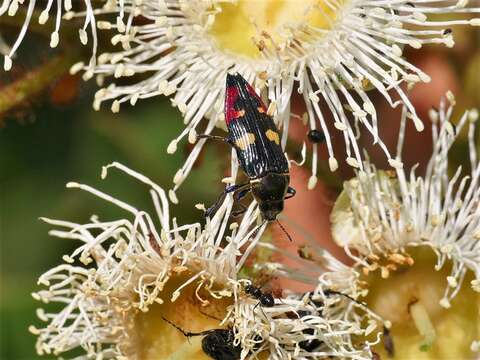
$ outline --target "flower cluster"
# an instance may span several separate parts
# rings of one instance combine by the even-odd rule
[[[356,261],[355,267],[367,278],[374,295],[370,296],[368,303],[391,323],[399,334],[406,328],[406,318],[402,314],[409,313],[423,339],[419,347],[425,351],[436,345],[434,352],[437,356],[469,358],[479,351],[480,335],[477,328],[480,305],[480,164],[477,157],[475,130],[478,114],[476,109],[465,112],[455,126],[451,119],[455,100],[451,94],[447,94],[448,102],[442,101],[438,110],[431,109],[433,150],[424,175],[418,175],[415,167],[408,173],[402,168],[391,171],[379,170],[366,160],[363,172],[358,172],[357,177],[345,183],[343,193],[339,196],[331,215],[333,239]],[[470,167],[467,174],[460,166],[451,174],[447,157],[454,141],[464,133],[468,136]],[[402,350],[398,358],[419,355],[410,349],[415,344],[400,337],[397,339]],[[397,156],[401,158],[406,118],[405,112],[402,117]],[[445,338],[437,339],[450,333],[462,334],[462,341],[455,340],[450,343]],[[437,345],[441,340],[443,347]],[[377,271],[381,279],[376,278]]]
[[[403,351],[406,347],[398,329],[405,320],[401,314],[407,309],[423,339],[421,349],[427,349],[437,343],[436,323],[429,314],[438,312],[434,304],[450,310],[457,296],[471,298],[465,292],[464,280],[469,278],[472,291],[480,293],[479,274],[480,188],[478,182],[480,169],[475,146],[475,126],[478,116],[477,110],[466,111],[455,127],[451,121],[454,98],[448,93],[449,106],[442,102],[438,110],[431,110],[433,153],[424,176],[416,175],[415,168],[407,175],[403,167],[392,171],[379,171],[367,160],[355,179],[346,182],[332,213],[332,233],[334,238],[356,262],[351,266],[346,266],[307,238],[294,267],[266,260],[255,265],[257,270],[309,286],[311,290],[303,293],[287,288],[269,304],[245,290],[253,281],[247,278],[244,266],[253,250],[275,251],[290,257],[289,253],[268,242],[259,242],[266,223],[257,224],[259,210],[255,201],[248,207],[240,223],[230,221],[235,196],[226,194],[217,211],[203,226],[198,223],[181,225],[170,219],[168,197],[165,191],[144,176],[118,163],[103,168],[102,177],[106,176],[109,168],[118,169],[150,187],[155,217],[107,194],[86,185],[69,182],[68,187],[82,189],[128,212],[133,219],[101,220],[95,215],[85,224],[43,219],[62,229],[50,231],[52,235],[80,241],[79,247],[63,258],[65,262],[42,275],[38,282],[48,288],[33,294],[37,300],[64,305],[57,313],[39,309],[38,318],[49,323],[43,328],[31,327],[31,331],[38,335],[37,352],[57,355],[79,347],[84,349],[87,357],[98,356],[105,358],[157,358],[172,355],[189,357],[192,345],[179,345],[181,350],[172,350],[179,341],[185,343],[181,330],[188,336],[207,335],[221,328],[232,333],[232,340],[227,345],[239,358],[302,359],[328,357],[370,359],[378,352],[382,331],[390,343],[384,347],[393,355],[395,341]],[[420,271],[430,282],[420,290],[410,279],[408,287],[382,286],[381,303],[390,302],[377,310],[378,300],[373,294],[378,283],[370,277],[377,269],[384,280],[394,276],[398,270],[399,276]],[[448,153],[455,140],[465,128],[469,142],[470,176],[463,176],[461,167],[450,177],[448,173]],[[479,342],[474,330],[464,329],[469,351],[478,352]],[[401,117],[397,157],[401,159],[407,112],[405,108]],[[425,248],[437,255],[436,265],[429,269],[427,261],[418,254],[417,248]],[[231,170],[233,182],[239,169],[234,156]],[[445,277],[432,274],[444,267],[450,272]],[[183,326],[199,326],[202,331],[184,331]],[[438,288],[445,279],[448,285],[441,297]],[[202,351],[210,356],[215,356],[202,340]],[[196,314],[207,318],[208,322],[194,320]],[[180,310],[189,310],[189,322]],[[389,329],[395,330],[397,336],[391,337]],[[463,347],[455,355],[466,353]]]
[[[448,263],[452,262],[451,274],[448,278],[448,286],[440,303],[448,309],[451,300],[459,290],[467,272],[472,271],[475,278],[470,282],[475,291],[480,291],[480,165],[477,158],[475,138],[475,125],[478,118],[478,110],[472,110],[465,112],[455,127],[451,121],[454,98],[449,94],[450,102],[448,106],[442,100],[439,110],[432,109],[429,116],[432,122],[433,152],[424,176],[417,175],[414,167],[408,175],[404,169],[398,169],[393,173],[377,170],[373,164],[366,162],[365,171],[345,184],[344,190],[332,214],[332,232],[338,244],[345,247],[356,261],[363,266],[367,272],[377,270],[379,257],[384,257],[394,264],[412,264],[412,260],[407,253],[407,248],[418,247],[429,247],[438,255],[436,270],[440,269]],[[471,163],[469,175],[462,175],[462,167],[457,168],[452,177],[449,175],[448,152],[464,127],[468,127],[469,153]],[[404,126],[406,119],[403,115],[398,147],[398,157],[401,158]],[[384,277],[388,277],[389,265],[380,267]],[[352,249],[360,255],[353,255]]]
[[[35,293],[34,297],[46,303],[53,302],[63,303],[65,307],[56,315],[39,310],[39,317],[49,323],[47,327],[39,330],[32,327],[33,332],[39,335],[37,349],[40,354],[52,352],[58,354],[81,345],[90,354],[102,354],[109,357],[129,355],[133,350],[127,346],[136,311],[145,312],[155,303],[174,302],[188,285],[195,284],[196,299],[202,303],[208,304],[208,300],[202,298],[200,291],[204,291],[212,298],[216,299],[231,295],[227,286],[235,276],[252,247],[240,254],[238,249],[249,239],[248,230],[255,220],[253,204],[241,224],[236,226],[230,225],[231,230],[227,239],[228,245],[220,247],[224,240],[228,219],[232,206],[232,199],[227,199],[213,218],[203,228],[199,223],[180,226],[169,216],[169,204],[165,191],[146,178],[116,162],[103,169],[103,176],[107,176],[107,168],[113,167],[148,185],[156,213],[154,219],[147,213],[104,193],[85,185],[70,182],[66,187],[82,189],[129,212],[132,220],[122,219],[102,222],[95,215],[88,224],[78,224],[65,221],[45,219],[43,220],[62,229],[50,231],[52,235],[82,242],[74,252],[63,257],[65,263],[48,271],[39,278],[39,283],[49,288]],[[170,282],[176,283],[175,291],[165,292],[164,288],[171,288]]]
[[[239,278],[239,273],[247,257],[256,246],[263,230],[255,225],[258,211],[255,204],[251,204],[240,223],[229,223],[233,202],[232,196],[227,197],[215,215],[203,227],[198,223],[178,226],[176,219],[170,220],[168,199],[165,191],[144,176],[118,163],[113,163],[103,169],[102,176],[106,177],[109,167],[123,172],[148,186],[156,213],[154,218],[146,212],[87,185],[72,183],[66,185],[70,188],[78,188],[111,203],[130,214],[131,219],[102,220],[96,215],[86,224],[47,219],[42,220],[59,228],[51,231],[51,235],[78,241],[80,245],[71,253],[63,257],[64,263],[44,273],[39,279],[39,284],[48,287],[33,294],[34,298],[45,303],[57,303],[61,306],[57,313],[39,309],[37,315],[48,324],[42,328],[31,326],[30,331],[38,336],[37,349],[39,354],[51,353],[58,355],[79,347],[84,349],[88,357],[141,359],[141,346],[151,334],[152,328],[145,324],[144,318],[150,314],[149,321],[164,322],[163,330],[152,335],[167,338],[166,322],[155,315],[158,310],[162,317],[173,317],[190,302],[202,311],[218,311],[218,303],[224,299],[228,303],[220,311],[225,320],[216,322],[216,327],[225,326],[233,329],[236,341],[242,349],[242,359],[267,351],[273,359],[282,359],[295,355],[303,358],[333,355],[347,358],[366,359],[371,358],[370,341],[358,342],[357,337],[366,336],[376,328],[381,319],[353,298],[359,296],[352,277],[357,275],[327,254],[325,258],[322,279],[311,293],[290,295],[275,299],[275,305],[269,308],[258,305],[258,300],[245,295],[244,287],[251,280]],[[160,353],[152,352],[147,358],[158,358]],[[195,320],[190,317],[187,326],[194,324]],[[332,288],[337,295],[328,295]],[[315,280],[304,275],[303,279]]]
[[[149,188],[154,215],[87,185],[70,182],[67,187],[81,189],[125,211],[128,217],[110,220],[93,215],[87,223],[42,219],[56,228],[49,234],[79,242],[78,248],[63,257],[63,263],[40,276],[39,284],[46,287],[32,295],[40,301],[57,305],[36,313],[46,326],[29,328],[37,337],[38,354],[69,355],[83,349],[83,358],[137,359],[219,357],[222,350],[236,358],[302,359],[337,358],[370,359],[384,351],[394,356],[394,343],[400,344],[401,356],[412,356],[400,330],[413,324],[421,336],[421,351],[430,349],[445,328],[460,326],[439,310],[453,309],[458,298],[474,298],[480,290],[480,170],[475,137],[476,110],[467,111],[455,126],[451,120],[455,98],[449,93],[438,109],[431,111],[433,152],[424,174],[403,169],[402,150],[407,121],[412,121],[419,132],[424,128],[405,92],[416,83],[430,81],[429,76],[401,57],[405,45],[419,50],[424,44],[441,43],[449,47],[454,45],[451,26],[461,24],[480,25],[480,19],[473,17],[480,9],[466,0],[323,1],[279,2],[272,9],[240,0],[118,0],[92,1],[49,0],[37,17],[43,25],[55,11],[55,26],[49,46],[57,47],[62,19],[80,19],[84,24],[78,31],[81,44],[93,46],[90,61],[73,65],[71,72],[83,71],[84,81],[95,77],[101,89],[95,94],[94,109],[109,100],[112,112],[119,112],[121,104],[160,95],[168,96],[184,117],[185,129],[166,149],[172,154],[183,137],[196,144],[182,168],[174,175],[174,189],[167,193],[147,177],[115,162],[102,170],[103,179],[112,168],[124,173]],[[340,131],[345,144],[346,162],[355,169],[357,177],[345,183],[331,214],[333,238],[355,262],[346,266],[309,239],[295,256],[267,241],[260,241],[268,221],[276,219],[285,199],[296,193],[289,185],[288,159],[283,159],[291,119],[299,119],[324,135],[331,172],[338,168],[330,133]],[[229,185],[203,223],[180,224],[170,214],[170,203],[178,203],[175,192],[187,177],[204,144],[216,127],[226,128],[224,102],[231,121],[244,118],[245,125],[239,137],[226,139],[233,147],[230,177],[223,180]],[[376,89],[392,107],[403,106],[397,152],[393,156],[379,137],[377,112],[366,91]],[[284,287],[281,295],[266,294],[255,286],[252,266],[245,266],[252,253],[265,250],[295,259],[295,267],[269,259],[254,265],[254,270],[301,284],[307,293]],[[26,15],[23,26],[11,48],[2,44],[5,71],[11,68],[13,58],[38,10],[36,0],[4,0],[0,7],[0,16]],[[282,171],[264,170],[249,177],[249,184],[237,185],[237,156],[244,171],[248,150],[266,145]],[[393,170],[378,170],[356,144],[363,127],[385,154]],[[450,175],[448,152],[462,131],[467,133],[470,165],[468,177],[460,167]],[[232,220],[234,202],[246,192],[251,191],[256,200],[246,207],[240,222]],[[478,328],[471,326],[463,332],[469,354],[480,350]],[[248,86],[225,89],[225,77],[232,73],[242,74],[261,96]],[[259,194],[264,178],[272,174],[281,179],[278,193]],[[312,141],[312,174],[308,187],[313,188],[317,182],[318,141]],[[292,114],[292,96],[295,91],[303,98],[305,113]],[[268,118],[251,133],[253,114]],[[422,272],[429,284],[419,287],[412,279]],[[436,256],[432,267],[420,248]],[[438,20],[442,14],[455,14],[455,20]],[[102,30],[113,46],[105,50]],[[268,201],[277,203],[268,211],[261,207]],[[480,304],[470,306],[478,318]],[[260,101],[260,96],[269,101],[268,110]],[[454,355],[466,354],[462,344]],[[382,280],[396,278],[384,287]],[[447,320],[438,326],[442,313]]]
[[[418,49],[425,44],[440,43],[450,47],[454,44],[451,26],[462,24],[479,25],[480,19],[472,17],[480,8],[469,4],[468,0],[427,2],[422,0],[370,1],[361,0],[316,2],[308,1],[282,2],[271,7],[256,2],[223,0],[105,0],[101,6],[86,0],[72,6],[71,0],[49,2],[37,18],[40,24],[47,23],[50,13],[55,13],[55,28],[51,35],[50,47],[58,46],[61,19],[83,18],[83,26],[78,30],[82,45],[91,44],[93,51],[89,62],[73,65],[72,73],[83,69],[85,81],[95,76],[99,84],[112,77],[122,83],[111,82],[95,94],[94,108],[98,109],[103,101],[112,100],[111,111],[118,112],[121,104],[127,102],[133,105],[139,100],[159,95],[172,96],[172,104],[182,112],[186,127],[167,150],[172,153],[180,140],[199,131],[208,134],[223,123],[224,78],[228,71],[239,72],[268,98],[277,125],[283,129],[282,146],[286,145],[291,114],[291,97],[296,90],[303,97],[306,111],[295,116],[303,120],[311,129],[321,129],[325,136],[331,170],[336,171],[338,164],[331,140],[331,131],[339,131],[344,138],[347,163],[356,168],[363,168],[361,151],[357,143],[361,128],[365,128],[384,152],[393,167],[401,166],[379,137],[377,126],[379,120],[374,106],[367,93],[367,89],[376,88],[391,106],[406,104],[408,118],[412,119],[417,129],[422,131],[423,125],[401,86],[430,81],[430,77],[402,57],[403,47],[408,46]],[[15,15],[21,5],[27,7],[24,26],[4,61],[4,69],[9,70],[12,65],[12,58],[25,35],[34,15],[36,0],[30,0],[26,6],[23,0],[4,0],[0,9],[0,14]],[[180,185],[190,170],[204,141],[200,141],[174,180],[176,188]],[[101,31],[107,31],[115,50],[104,52],[99,41]],[[311,187],[315,185],[318,163],[317,144],[313,144]],[[436,20],[438,15],[457,14],[454,20]]]
[[[346,266],[321,249],[318,263],[298,258],[298,269],[287,269],[282,263],[270,263],[260,264],[259,267],[268,268],[273,274],[296,280],[312,286],[312,291],[304,293],[289,292],[287,296],[276,300],[276,306],[259,308],[253,301],[235,301],[234,314],[242,314],[234,318],[234,323],[242,342],[244,353],[257,354],[266,351],[270,359],[313,359],[329,357],[360,359],[371,359],[373,355],[372,347],[380,342],[379,329],[389,325],[362,303],[356,300],[365,294],[355,270]],[[281,250],[264,242],[261,246]]]

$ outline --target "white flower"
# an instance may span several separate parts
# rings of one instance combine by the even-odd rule
[[[480,277],[480,166],[476,151],[475,124],[478,118],[478,110],[468,110],[454,126],[451,120],[455,99],[451,93],[447,95],[449,107],[442,101],[439,110],[431,110],[433,145],[433,153],[424,176],[417,175],[415,166],[408,175],[401,165],[395,171],[379,171],[368,161],[364,161],[364,171],[358,171],[356,178],[345,183],[343,192],[338,198],[331,215],[333,239],[357,262],[350,267],[342,265],[307,237],[307,245],[298,249],[302,260],[297,259],[297,265],[289,267],[279,264],[264,264],[259,266],[270,268],[274,274],[305,283],[318,284],[317,293],[332,288],[365,304],[364,313],[372,321],[369,329],[363,331],[380,336],[379,320],[383,321],[384,344],[368,344],[369,350],[381,355],[399,359],[423,357],[427,359],[452,358],[474,358],[479,349],[478,340]],[[451,174],[448,168],[448,153],[461,131],[467,134],[470,159],[469,176],[462,176],[462,168]],[[407,113],[404,108],[396,159],[400,164]],[[259,243],[291,259],[295,257],[283,250],[267,244]],[[329,275],[335,278],[328,281]],[[332,348],[322,350],[331,352]]]
[[[356,178],[345,183],[343,192],[337,200],[331,215],[333,239],[356,261],[355,268],[363,272],[371,292],[366,301],[371,308],[392,323],[393,343],[397,344],[397,358],[416,357],[421,353],[430,358],[472,358],[474,352],[478,352],[478,337],[480,274],[480,166],[477,156],[477,144],[475,138],[475,125],[478,118],[478,110],[466,111],[455,126],[451,121],[451,117],[455,100],[451,93],[447,93],[448,105],[442,100],[439,110],[429,112],[432,123],[433,151],[424,175],[417,175],[415,165],[408,174],[400,165],[393,171],[381,171],[366,160],[363,172],[358,172]],[[450,149],[463,129],[468,135],[470,169],[457,168],[452,174],[448,162]],[[405,110],[401,120],[401,128],[397,150],[397,160],[401,158],[406,119]],[[454,333],[461,333],[462,337],[449,337]],[[386,351],[393,355],[393,347]],[[470,175],[464,175],[463,171],[468,171]]]
[[[475,135],[475,126],[478,116],[477,110],[471,110],[464,113],[456,126],[451,121],[454,99],[449,92],[449,107],[442,100],[438,112],[432,109],[431,114],[433,136],[433,152],[424,176],[416,175],[416,166],[408,173],[401,167],[396,168],[396,175],[378,171],[373,164],[366,162],[364,173],[359,173],[357,178],[346,183],[343,198],[334,209],[332,214],[333,234],[337,243],[350,251],[355,249],[360,256],[351,256],[368,269],[373,269],[367,258],[389,257],[393,263],[400,264],[413,262],[404,252],[407,247],[429,247],[439,256],[436,267],[437,271],[447,263],[453,263],[446,290],[441,304],[446,307],[459,290],[467,270],[472,271],[475,278],[470,285],[480,292],[480,201],[480,165],[477,157]],[[448,153],[458,135],[464,127],[468,127],[468,133],[470,164],[470,175],[462,175],[462,167],[457,168],[453,176],[449,176]],[[404,112],[400,132],[397,158],[400,159],[404,134],[405,116]],[[388,277],[388,268],[382,268],[384,275]]]
[[[365,340],[369,334],[381,324],[381,320],[365,307],[341,295],[326,295],[319,292],[314,292],[303,295],[293,296],[278,299],[275,307],[257,307],[254,301],[239,300],[235,302],[235,328],[241,340],[243,354],[258,354],[262,352],[267,352],[270,359],[315,359],[331,356],[338,358],[372,359],[371,347],[379,342],[379,337],[372,341]],[[361,337],[365,341],[358,341]]]
[[[256,246],[264,227],[254,234],[258,210],[254,204],[249,207],[241,222],[228,225],[233,203],[232,196],[228,196],[213,218],[203,227],[198,223],[178,226],[175,218],[170,219],[169,204],[165,191],[144,176],[118,163],[103,168],[102,177],[106,176],[109,168],[115,168],[148,186],[155,210],[155,216],[89,186],[70,182],[67,187],[81,189],[126,211],[130,217],[116,220],[100,220],[96,215],[85,225],[60,220],[42,219],[58,228],[50,231],[51,235],[81,242],[76,249],[63,257],[65,262],[40,276],[38,283],[48,287],[33,294],[34,298],[47,304],[56,303],[55,310],[38,309],[37,316],[48,324],[42,328],[31,326],[29,330],[37,336],[37,353],[58,355],[80,347],[86,352],[84,357],[128,359],[143,358],[140,352],[145,350],[146,358],[158,358],[159,347],[171,340],[169,331],[178,337],[183,335],[161,318],[173,318],[177,305],[187,327],[195,326],[195,316],[185,302],[198,302],[202,316],[215,317],[201,312],[212,308],[212,302],[225,300],[232,305],[226,307],[223,321],[206,330],[224,327],[231,328],[235,335],[235,342],[242,350],[242,360],[266,351],[270,359],[304,359],[330,355],[344,358],[367,359],[372,357],[371,346],[379,342],[378,335],[373,341],[366,338],[383,321],[365,306],[353,300],[361,294],[356,273],[327,254],[318,252],[322,265],[312,268],[307,261],[299,259],[305,268],[291,271],[280,264],[269,263],[265,265],[279,273],[290,271],[293,277],[308,284],[314,284],[315,290],[307,294],[295,294],[285,288],[286,297],[276,299],[273,307],[258,306],[258,299],[249,297],[243,289],[252,281],[239,278],[239,273],[247,257]],[[179,349],[189,355],[195,346],[186,340]],[[342,294],[327,294],[331,289]],[[232,230],[227,235],[227,226]]]
[[[468,7],[468,0],[453,1],[445,0],[431,4],[422,0],[369,1],[359,0],[336,2],[326,1],[319,4],[309,1],[279,3],[220,0],[109,0],[97,8],[88,0],[83,1],[84,7],[73,13],[71,1],[57,2],[55,27],[50,44],[56,47],[62,13],[64,18],[82,17],[85,25],[78,31],[82,45],[92,41],[93,54],[88,65],[80,63],[72,66],[72,73],[84,68],[86,80],[97,74],[97,82],[103,83],[106,77],[123,78],[120,86],[112,82],[95,95],[94,107],[98,108],[103,100],[113,100],[112,111],[118,112],[121,104],[128,101],[133,105],[140,99],[161,95],[172,95],[172,102],[184,115],[186,127],[169,149],[174,152],[177,142],[193,132],[211,133],[215,126],[223,127],[223,105],[225,78],[227,71],[239,72],[268,98],[276,122],[283,129],[282,146],[286,144],[290,118],[291,97],[295,87],[303,97],[307,112],[300,116],[311,129],[320,129],[325,135],[330,168],[333,172],[338,166],[327,125],[330,116],[324,114],[321,105],[331,113],[335,128],[344,136],[348,164],[362,169],[361,153],[357,141],[360,127],[365,127],[392,163],[391,155],[378,135],[377,126],[378,120],[374,105],[367,95],[366,88],[375,87],[393,107],[403,103],[419,131],[423,125],[401,87],[403,83],[430,82],[429,76],[402,58],[402,48],[407,45],[419,49],[423,44],[438,43],[453,46],[452,32],[447,27],[459,24],[479,25],[479,18],[444,21],[432,19],[437,14],[473,14],[479,11],[477,6]],[[97,30],[112,30],[111,43],[122,49],[97,55]],[[6,70],[11,69],[12,57],[26,33],[36,1],[30,0],[24,25],[4,64]],[[190,170],[205,140],[201,139],[175,179],[177,188]],[[24,1],[4,0],[0,12],[13,15]],[[317,144],[313,144],[313,173],[310,187],[314,187],[317,171]],[[45,23],[54,6],[50,0],[39,17],[40,23]]]
[[[81,346],[88,355],[106,358],[135,358],[135,320],[139,312],[149,312],[154,305],[175,303],[185,291],[192,291],[197,302],[205,307],[217,299],[232,297],[232,281],[236,280],[238,271],[257,242],[261,232],[251,239],[257,211],[252,204],[240,224],[230,225],[231,231],[227,232],[228,222],[234,200],[228,196],[214,217],[203,227],[199,223],[180,225],[170,217],[168,200],[165,191],[144,176],[116,162],[104,168],[102,176],[106,177],[108,167],[118,169],[150,187],[150,193],[155,211],[155,216],[89,186],[70,182],[66,187],[82,189],[124,210],[129,214],[129,218],[114,220],[101,220],[95,215],[88,224],[78,224],[59,220],[43,219],[48,223],[59,227],[49,233],[54,236],[79,241],[80,245],[71,253],[63,257],[65,262],[41,275],[38,282],[48,288],[33,294],[34,298],[47,303],[55,303],[61,307],[58,311],[37,310],[38,316],[48,324],[42,328],[31,327],[30,331],[38,335],[37,350],[39,354],[52,353],[56,355]]]
[[[316,359],[331,356],[337,358],[372,359],[372,347],[379,343],[381,329],[388,324],[357,299],[366,294],[360,285],[359,276],[355,269],[346,266],[316,244],[311,242],[315,257],[307,259],[296,258],[297,268],[290,268],[280,263],[261,263],[258,267],[272,274],[309,285],[313,290],[304,294],[282,289],[285,296],[275,299],[275,307],[266,307],[258,304],[258,300],[238,295],[233,308],[231,317],[244,354],[258,354],[265,350],[269,355],[269,359]],[[259,246],[284,253],[281,249],[267,243],[260,243]],[[238,282],[243,284],[243,279]]]

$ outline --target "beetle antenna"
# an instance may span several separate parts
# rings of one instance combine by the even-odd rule
[[[212,331],[210,330],[196,333],[192,332],[187,332],[169,320],[165,318],[162,315],[162,319],[168,323],[179,331],[186,337],[188,338],[194,336],[199,336],[206,335]]]
[[[199,310],[201,314],[212,319],[216,320],[220,322],[222,322],[222,319],[220,319],[216,317],[202,311],[200,310],[202,309]]]
[[[186,332],[181,328],[169,320],[163,317],[161,318],[172,326],[174,327],[184,335],[185,337],[189,337],[190,336],[186,334],[188,333]]]
[[[279,226],[286,235],[289,241],[291,242],[293,241],[291,237],[284,227],[283,226],[277,218],[276,221]]]
[[[327,289],[323,291],[326,296],[335,295],[339,295],[344,297],[359,305],[366,306],[367,306],[367,304],[363,302],[357,300],[347,294],[345,294],[339,291],[336,291],[331,289]]]

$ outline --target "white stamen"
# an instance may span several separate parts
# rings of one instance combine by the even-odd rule
[[[177,142],[178,141],[174,140],[172,141],[171,141],[167,148],[167,153],[170,154],[174,154],[177,150]]]
[[[333,172],[335,172],[338,168],[338,164],[337,160],[333,157],[330,157],[328,160],[330,170]]]
[[[308,187],[307,185],[308,190],[310,190],[314,189],[318,181],[318,177],[314,175],[313,175],[309,178],[308,183]]]

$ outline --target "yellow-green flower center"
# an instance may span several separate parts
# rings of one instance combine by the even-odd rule
[[[202,350],[202,336],[195,336],[187,338],[177,329],[162,318],[166,319],[187,332],[200,332],[220,328],[219,322],[225,316],[227,307],[232,303],[230,298],[218,300],[208,296],[204,290],[200,292],[202,299],[207,300],[208,304],[203,304],[198,299],[195,292],[197,284],[193,283],[182,289],[181,295],[172,303],[166,294],[171,295],[181,282],[177,279],[170,280],[161,293],[165,303],[152,305],[147,312],[137,314],[135,318],[135,325],[132,331],[132,338],[135,344],[134,349],[138,360],[177,360],[190,359],[207,360],[211,359]]]
[[[288,42],[294,38],[298,41],[309,41],[318,37],[320,33],[311,31],[312,28],[319,29],[330,29],[337,16],[337,11],[328,6],[324,0],[241,0],[233,4],[227,3],[219,5],[222,11],[215,16],[210,32],[220,49],[252,58],[259,58],[266,47],[278,50],[286,46],[293,46]],[[343,0],[331,3],[342,4]]]
[[[470,284],[471,277],[467,275],[460,291],[452,301],[450,308],[446,309],[439,304],[444,295],[448,277],[451,269],[445,268],[440,271],[434,271],[435,257],[429,249],[410,251],[415,262],[413,266],[401,266],[395,271],[391,271],[386,279],[381,277],[380,271],[373,272],[367,277],[368,286],[370,290],[367,299],[368,305],[381,316],[392,323],[391,332],[394,348],[394,359],[473,359],[475,355],[470,348],[473,341],[480,339],[480,295],[472,290]],[[382,359],[390,357],[382,344],[374,350],[380,354]]]

